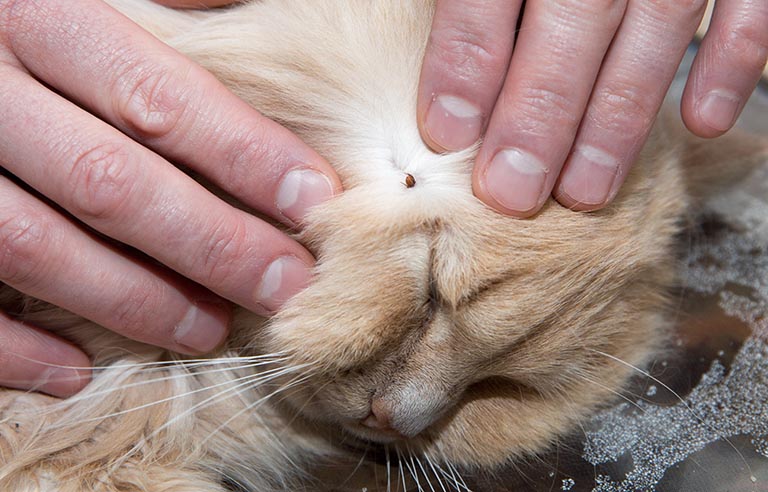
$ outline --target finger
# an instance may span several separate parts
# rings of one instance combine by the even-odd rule
[[[570,0],[560,2],[532,1],[527,4],[518,42],[504,86],[495,107],[474,171],[474,187],[476,196],[502,213],[523,217],[531,215],[539,209],[549,196],[575,135],[601,62],[624,12],[625,2],[612,0],[587,2]]]
[[[0,160],[9,171],[97,230],[112,238],[135,247],[185,276],[239,304],[263,314],[274,311],[292,294],[306,285],[314,259],[304,248],[267,223],[226,204],[173,166],[104,123],[55,95],[26,75],[0,66],[0,112],[5,116],[0,121]]]
[[[91,363],[85,354],[69,343],[47,332],[16,321],[0,311],[0,385],[20,389],[38,391],[59,397],[68,397],[80,391],[89,381]]]
[[[636,0],[629,3],[625,17],[606,57],[572,150],[561,176],[555,195],[559,203],[577,210],[592,210],[600,208],[610,202],[618,192],[647,138],[670,84],[703,14],[706,0],[686,1],[672,0],[658,1]]]
[[[492,109],[502,85],[512,51],[514,39],[514,30],[522,0],[437,0],[431,33],[425,53],[418,93],[418,118],[421,134],[427,144],[437,151],[456,151],[470,146],[478,140]]]
[[[33,74],[163,155],[187,165],[253,208],[289,224],[299,224],[307,209],[340,192],[341,184],[331,166],[287,130],[261,115],[229,91],[209,73],[167,46],[98,0],[82,0],[78,2],[17,2],[13,16],[6,15],[5,28],[15,53]]]
[[[227,333],[229,311],[222,301],[203,289],[159,273],[87,234],[55,211],[7,179],[0,176],[0,281],[33,297],[66,309],[130,338],[184,353],[206,353],[220,345]]]
[[[152,0],[157,3],[175,8],[192,8],[196,9],[203,8],[218,7],[228,5],[235,3],[240,0]]]
[[[732,127],[760,78],[768,60],[768,2],[751,0],[720,0],[715,3],[713,17],[709,29],[703,40],[691,69],[682,100],[682,111],[684,122],[692,132],[702,137],[717,137]]]

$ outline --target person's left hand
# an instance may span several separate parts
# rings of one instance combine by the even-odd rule
[[[594,210],[603,207],[615,197],[647,137],[678,66],[708,4],[705,0],[528,0],[522,12],[523,0],[438,0],[422,71],[418,96],[418,121],[423,139],[435,151],[455,151],[471,146],[484,134],[484,141],[475,162],[473,186],[476,197],[501,213],[523,218],[535,214],[552,193],[561,204],[577,210]],[[682,103],[683,121],[693,133],[703,137],[716,137],[731,128],[755,86],[768,57],[768,0],[717,0],[712,22],[691,70]],[[522,15],[521,26],[515,40],[515,26]]]

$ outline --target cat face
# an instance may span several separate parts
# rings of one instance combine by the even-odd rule
[[[358,438],[384,443],[399,442],[440,459],[467,464],[496,464],[516,455],[540,450],[622,385],[629,372],[611,356],[633,364],[641,364],[659,338],[661,293],[671,280],[668,249],[682,202],[671,198],[680,194],[671,157],[648,154],[613,207],[595,214],[573,213],[552,202],[533,220],[522,221],[503,217],[483,206],[471,193],[468,173],[451,184],[445,177],[445,169],[470,169],[472,154],[449,156],[423,155],[425,163],[410,162],[414,187],[405,186],[406,174],[393,172],[388,183],[373,181],[350,186],[343,196],[313,211],[303,237],[320,258],[315,281],[270,322],[266,338],[269,351],[288,351],[298,362],[310,364],[313,378],[286,398],[306,416],[337,425]]]
[[[171,44],[198,61],[263,113],[294,131],[335,165],[346,189],[342,195],[314,209],[306,219],[300,238],[318,256],[315,281],[263,327],[245,327],[245,335],[262,350],[289,354],[293,364],[308,364],[307,380],[283,396],[296,412],[363,440],[407,445],[411,450],[463,464],[493,464],[543,448],[621,386],[630,371],[613,357],[634,364],[642,363],[657,340],[662,291],[672,280],[669,247],[684,200],[676,157],[661,150],[662,129],[657,131],[613,206],[591,215],[568,211],[551,201],[533,220],[515,220],[490,211],[471,194],[472,151],[437,156],[423,144],[416,126],[416,86],[431,19],[432,2],[366,1],[341,2],[256,2],[188,22],[182,35],[166,38]]]

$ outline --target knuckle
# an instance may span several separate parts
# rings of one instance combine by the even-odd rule
[[[20,23],[20,19],[24,17],[25,12],[23,7],[28,7],[37,3],[33,1],[15,0],[0,0],[0,39],[6,41],[8,36],[12,34]]]
[[[741,69],[745,69],[751,71],[761,71],[764,67],[768,58],[768,34],[763,27],[751,25],[742,25],[733,29],[729,29],[724,38],[722,49],[726,57],[736,63]]]
[[[236,271],[238,261],[250,256],[247,240],[246,227],[241,218],[233,222],[228,218],[220,220],[216,223],[207,238],[202,242],[203,246],[197,258],[200,258],[200,268],[203,284],[209,286],[219,286],[225,284],[228,278]]]
[[[432,33],[430,39],[438,58],[444,65],[452,68],[453,74],[463,79],[474,79],[503,69],[508,61],[504,59],[502,51],[496,49],[491,41],[480,34],[452,26],[439,29]]]
[[[593,100],[593,107],[589,112],[589,118],[601,128],[618,131],[624,131],[628,129],[642,130],[651,126],[656,116],[656,110],[638,87],[627,84],[614,83],[597,91]]]
[[[237,197],[248,196],[253,193],[254,186],[264,186],[255,183],[257,176],[260,183],[264,183],[264,179],[273,178],[281,174],[281,169],[275,164],[290,161],[278,144],[275,146],[262,128],[256,128],[242,134],[226,144],[228,149],[224,156],[224,165],[217,171],[221,174],[219,178],[220,183],[225,184],[227,191]]]
[[[187,103],[183,95],[184,84],[180,82],[177,67],[159,65],[148,67],[139,64],[129,64],[116,79],[113,99],[118,117],[129,127],[143,137],[156,139],[169,136],[177,129],[183,117]]]
[[[537,86],[528,86],[522,89],[515,109],[520,118],[538,127],[552,128],[554,126],[561,127],[574,127],[578,125],[580,117],[576,101],[571,93],[563,87],[559,87],[553,84],[542,84]]]
[[[592,15],[602,13],[614,14],[623,12],[629,0],[590,0],[588,3],[581,0],[566,0],[568,1],[553,2],[554,7],[566,12],[579,12],[588,15]]]
[[[132,173],[128,151],[121,143],[105,143],[89,149],[79,155],[72,166],[69,175],[72,198],[73,214],[85,219],[114,219],[127,204],[133,185]]]
[[[707,6],[708,0],[648,0],[648,5],[663,18],[681,18],[679,17],[692,18],[697,17],[703,13]]]
[[[127,287],[120,299],[113,304],[110,310],[114,324],[111,328],[132,339],[146,339],[145,333],[149,328],[156,329],[152,325],[150,317],[154,318],[161,308],[156,301],[159,297],[154,286],[143,283],[137,283]]]
[[[0,220],[0,277],[3,281],[18,287],[30,287],[35,281],[48,253],[51,234],[50,224],[45,219],[31,214],[19,213],[15,211],[13,216],[5,220]]]

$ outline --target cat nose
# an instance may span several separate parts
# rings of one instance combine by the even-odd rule
[[[366,418],[361,421],[362,425],[371,429],[385,433],[398,438],[406,438],[402,434],[393,428],[391,424],[392,416],[392,410],[382,399],[374,398],[371,403],[371,412]]]

